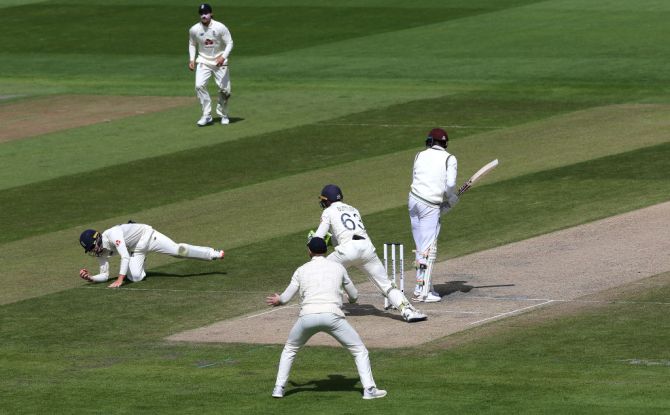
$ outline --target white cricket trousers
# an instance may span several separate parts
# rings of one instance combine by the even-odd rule
[[[346,321],[345,317],[332,313],[318,313],[316,314],[307,314],[299,317],[290,332],[281,356],[275,385],[284,387],[287,382],[293,362],[298,351],[313,335],[319,332],[325,332],[333,337],[353,354],[360,379],[364,388],[376,387],[372,374],[368,351],[359,335],[351,325]]]
[[[439,206],[431,205],[417,198],[410,194],[408,202],[408,207],[413,237],[416,247],[416,261],[426,265],[426,257],[431,245],[437,238],[439,234],[441,225],[440,220],[441,215]]]
[[[211,115],[211,99],[207,87],[208,82],[211,76],[214,75],[218,91],[218,106],[224,116],[228,116],[228,100],[231,94],[231,84],[229,74],[229,70],[227,66],[219,67],[202,63],[197,63],[195,73],[195,86],[196,94],[200,101],[202,109],[203,116],[207,116]]]
[[[148,252],[154,252],[179,257],[204,260],[211,260],[217,256],[217,251],[209,247],[204,247],[181,243],[176,243],[170,238],[155,230],[151,229],[144,234],[133,251],[129,264],[129,268],[127,278],[134,282],[140,281],[145,278],[146,274],[144,268],[146,256]]]
[[[403,293],[392,284],[384,267],[377,255],[373,244],[367,239],[361,240],[353,240],[337,246],[327,259],[340,263],[346,268],[351,266],[355,266],[367,274],[370,281],[374,284],[396,309],[402,310],[401,304],[409,304]]]

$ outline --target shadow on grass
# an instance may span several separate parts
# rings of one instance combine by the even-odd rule
[[[360,380],[357,378],[348,378],[342,375],[336,374],[330,374],[327,379],[314,380],[304,383],[297,383],[293,381],[289,381],[289,384],[295,388],[289,390],[284,394],[287,396],[303,392],[328,391],[338,392],[345,391],[354,391],[361,392],[362,389],[356,386]]]

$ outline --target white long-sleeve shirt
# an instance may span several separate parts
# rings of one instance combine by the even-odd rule
[[[456,191],[457,167],[457,161],[455,156],[450,154],[442,147],[437,144],[420,152],[416,155],[413,170],[413,178],[411,186],[411,194],[426,202],[435,205],[439,205],[454,195]]]
[[[216,57],[221,56],[227,60],[233,48],[233,40],[229,30],[223,23],[212,19],[207,27],[200,22],[195,24],[189,30],[189,56],[191,61],[212,65],[216,65]],[[196,57],[196,51],[198,56]]]
[[[103,254],[98,259],[100,266],[100,273],[91,277],[95,281],[106,281],[109,277],[109,258],[116,253],[120,256],[119,275],[127,275],[130,261],[130,252],[138,249],[143,249],[147,247],[138,245],[147,243],[154,229],[149,225],[134,223],[128,223],[115,226],[103,232],[101,236],[102,240]]]
[[[297,269],[294,273],[290,283],[280,296],[280,304],[286,304],[299,291],[301,298],[301,308],[300,315],[323,313],[332,313],[343,316],[342,305],[343,291],[347,293],[350,302],[355,302],[358,296],[358,292],[348,275],[345,268],[340,264],[329,260],[322,256],[314,256],[311,260]]]

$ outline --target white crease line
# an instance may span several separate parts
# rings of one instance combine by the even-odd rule
[[[670,305],[670,302],[644,301],[628,301],[606,300],[594,300],[562,299],[532,298],[508,297],[467,296],[469,297],[459,297],[458,300],[477,299],[500,301],[520,301],[535,302],[539,301],[552,302],[567,302],[582,303],[605,304],[635,304],[642,305],[646,304],[655,305]],[[139,288],[124,287],[116,290],[127,291],[146,291],[169,292],[206,293],[244,294],[269,294],[265,291],[251,291],[229,290],[198,290],[176,289]],[[98,286],[81,286],[73,288],[80,289],[90,289],[105,290],[109,288]],[[367,297],[382,298],[380,294],[376,293],[360,293],[359,298]],[[449,300],[448,296],[446,299]]]
[[[508,312],[500,314],[481,320],[470,323],[469,324],[469,325],[473,325],[500,318],[505,316],[510,315],[516,314],[526,310],[538,307],[554,302],[553,300],[548,300],[548,301],[530,306],[518,309]]]
[[[285,306],[279,307],[275,307],[271,310],[252,315],[243,318],[248,319],[261,316],[267,314],[289,308],[294,308],[298,306],[298,304],[294,304],[292,305]]]
[[[489,314],[489,313],[474,311],[462,311],[442,310],[431,310],[426,312],[429,314]]]
[[[646,301],[637,301],[615,300],[592,300],[570,299],[558,299],[536,298],[506,297],[497,297],[475,296],[469,296],[468,299],[479,299],[499,301],[518,301],[520,302],[525,301],[532,302],[543,301],[573,303],[602,304],[637,304],[642,305],[646,304],[659,305],[670,305],[670,302]]]
[[[385,127],[414,127],[429,128],[432,126],[426,124],[422,125],[402,124],[385,124],[363,123],[318,123],[318,125],[333,126],[362,126]],[[444,126],[440,126],[441,128],[462,129],[500,129],[505,127],[491,126],[473,126],[451,125],[446,125]]]
[[[174,292],[204,293],[218,293],[241,294],[269,294],[264,291],[250,291],[228,290],[198,290],[176,289],[166,289],[144,288],[136,288],[124,287],[115,290],[124,291],[151,291]],[[81,289],[93,289],[104,290],[108,288],[106,287],[82,286],[83,287],[74,287]]]

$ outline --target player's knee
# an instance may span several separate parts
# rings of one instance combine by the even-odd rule
[[[187,245],[180,243],[177,247],[177,255],[181,257],[187,257],[189,253],[189,250]]]

